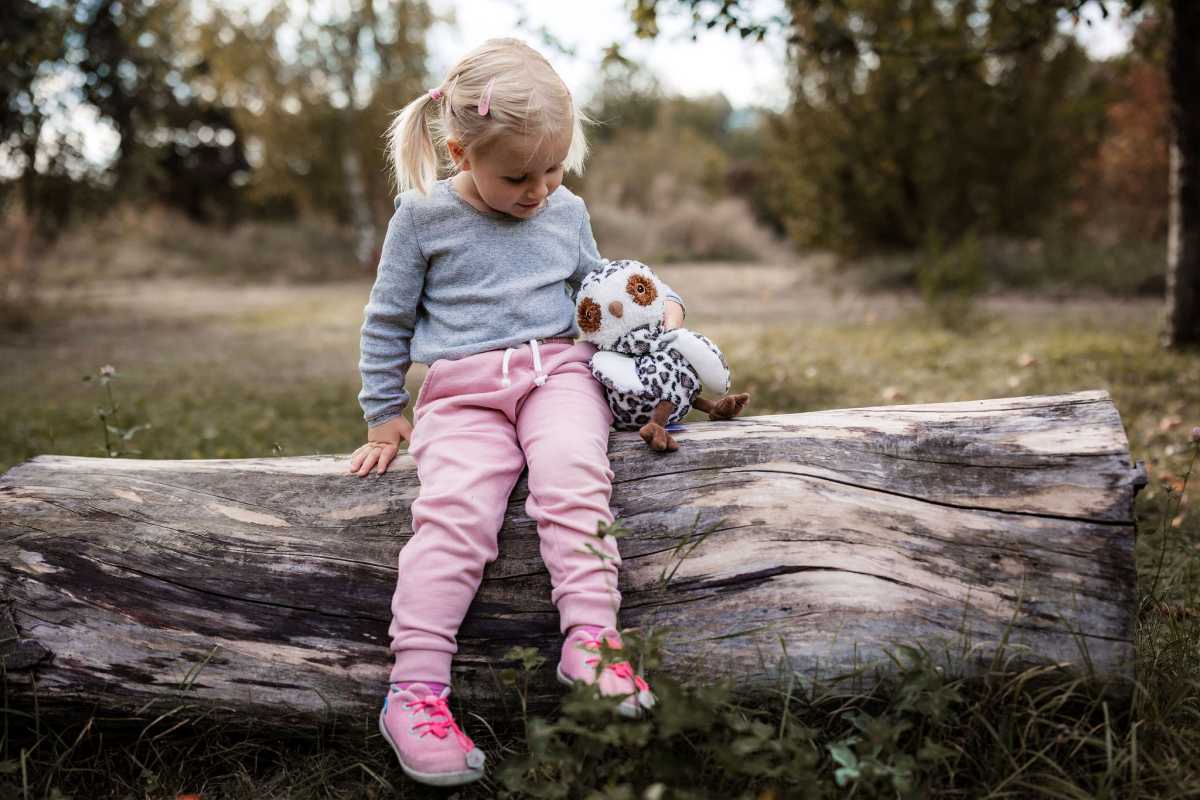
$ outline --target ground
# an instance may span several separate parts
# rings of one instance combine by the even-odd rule
[[[661,267],[659,272],[688,302],[687,325],[715,340],[729,356],[736,390],[753,394],[751,414],[919,402],[937,402],[1100,389],[1110,392],[1121,414],[1135,458],[1146,462],[1152,483],[1138,497],[1138,563],[1143,595],[1139,632],[1139,690],[1130,709],[1115,712],[1064,690],[1026,695],[1022,679],[970,689],[929,684],[916,707],[908,688],[880,704],[862,700],[882,728],[853,730],[842,699],[806,705],[806,734],[784,748],[788,715],[715,706],[683,751],[690,760],[699,747],[706,775],[723,775],[733,786],[771,786],[758,766],[724,760],[728,740],[782,754],[779,770],[804,767],[800,756],[814,758],[818,785],[833,791],[832,758],[840,764],[853,737],[894,736],[876,760],[892,769],[911,756],[934,758],[921,774],[945,796],[1133,796],[1184,796],[1194,792],[1200,731],[1195,723],[1200,684],[1194,657],[1200,638],[1195,599],[1200,593],[1200,516],[1176,495],[1192,453],[1189,430],[1200,423],[1200,353],[1171,353],[1160,347],[1161,300],[991,295],[972,304],[929,310],[915,294],[864,294],[818,257],[762,265],[696,264]],[[103,455],[106,438],[96,409],[116,406],[115,429],[150,424],[122,444],[110,430],[109,449],[148,458],[240,457],[350,452],[365,434],[356,400],[358,331],[371,280],[363,278],[312,284],[235,284],[218,277],[202,280],[156,277],[135,282],[97,281],[49,290],[30,330],[0,333],[0,470],[40,453]],[[391,785],[416,798],[383,748],[291,758],[265,744],[209,746],[192,769],[190,742],[102,749],[84,761],[63,761],[74,745],[66,741],[44,743],[30,759],[32,782],[48,788],[83,781],[67,772],[111,774],[110,796],[174,796],[166,792],[221,784],[216,796],[375,796],[375,787]],[[662,759],[632,759],[620,748],[583,766],[565,739],[563,762],[534,770],[550,782],[575,774],[583,786],[618,769],[653,770]],[[6,729],[0,736],[0,793],[25,766],[27,752],[10,746]],[[898,796],[887,772],[864,796]],[[97,376],[104,365],[116,367],[111,399]],[[425,370],[414,366],[408,384],[414,392]],[[953,718],[937,716],[949,701]],[[757,712],[768,722],[746,722]]]
[[[109,449],[149,458],[241,457],[351,452],[365,433],[356,399],[358,333],[371,279],[356,280],[301,284],[235,284],[220,277],[192,280],[169,277],[83,281],[51,288],[31,330],[0,333],[0,470],[40,453],[104,455],[106,443],[97,409],[111,405],[99,381],[82,379],[108,364],[118,372],[110,387],[117,407],[115,428],[149,424],[123,443],[110,431]],[[750,414],[763,414],[887,404],[949,401],[1107,389],[1121,413],[1135,458],[1145,461],[1154,480],[1140,498],[1144,508],[1162,499],[1163,479],[1176,479],[1185,467],[1188,431],[1200,422],[1200,353],[1172,353],[1159,346],[1163,304],[1160,300],[999,294],[934,314],[913,293],[864,293],[820,255],[755,265],[708,263],[662,266],[662,277],[681,292],[688,306],[687,324],[718,342],[732,366],[735,390],[752,393]],[[1186,508],[1175,524],[1191,540],[1200,523]],[[414,396],[425,368],[415,364],[408,377]]]

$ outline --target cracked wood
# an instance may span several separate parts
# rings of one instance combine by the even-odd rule
[[[731,675],[748,688],[772,686],[782,665],[809,679],[886,663],[885,649],[897,643],[920,643],[958,670],[986,667],[1002,636],[1026,660],[1090,666],[1103,677],[1132,678],[1134,581],[1132,501],[1143,477],[1131,458],[1119,415],[1105,391],[1057,396],[812,412],[687,425],[677,453],[652,454],[635,434],[612,435],[613,507],[632,533],[621,542],[622,624],[666,632],[666,670]],[[387,678],[389,606],[398,551],[411,535],[408,508],[418,489],[412,462],[404,455],[384,478],[353,479],[340,456],[188,462],[41,456],[0,477],[0,652],[11,688],[27,687],[34,674],[42,707],[67,707],[76,700],[129,711],[151,700],[191,703],[215,715],[281,726],[375,713]],[[524,479],[509,500],[499,559],[491,565],[460,633],[455,669],[456,694],[481,714],[503,713],[505,701],[494,677],[513,645],[538,646],[550,662],[532,689],[535,708],[553,698],[559,630],[533,522],[524,514]]]

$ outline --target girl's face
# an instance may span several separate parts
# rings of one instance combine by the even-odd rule
[[[559,187],[563,178],[563,163],[569,147],[569,141],[565,143],[548,139],[540,143],[535,139],[517,136],[502,137],[480,153],[467,154],[456,140],[448,142],[450,152],[464,174],[468,176],[479,199],[490,209],[521,219],[532,217],[537,213],[547,197]]]

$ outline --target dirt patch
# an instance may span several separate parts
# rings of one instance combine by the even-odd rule
[[[220,282],[164,278],[54,290],[46,296],[56,322],[25,334],[10,334],[0,341],[0,355],[17,360],[36,353],[53,361],[141,363],[182,359],[223,364],[225,368],[259,370],[284,367],[351,378],[356,374],[358,335],[371,284],[368,278],[315,285],[233,285]],[[687,325],[703,331],[707,326],[726,335],[747,327],[815,324],[841,326],[869,325],[919,311],[923,306],[916,294],[866,294],[850,288],[834,273],[831,259],[815,256],[777,264],[677,263],[657,268],[664,279],[683,295],[688,307]],[[1104,319],[1114,326],[1144,325],[1162,303],[1156,300],[1124,300],[1099,297],[1067,299],[1008,293],[982,298],[976,306],[985,313],[1007,317]]]

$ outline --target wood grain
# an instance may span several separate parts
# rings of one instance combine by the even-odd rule
[[[1009,654],[1091,670],[1105,678],[1133,677],[1133,497],[1145,478],[1132,462],[1119,415],[1105,391],[1070,395],[824,411],[687,425],[675,454],[652,454],[634,434],[613,434],[609,451],[615,478],[612,505],[631,533],[621,543],[622,624],[665,633],[666,669],[679,674],[731,675],[748,690],[773,685],[784,668],[808,680],[886,664],[886,651],[898,643],[919,643],[953,669],[981,670],[1006,636]],[[214,715],[278,726],[375,714],[391,665],[387,633],[397,553],[411,535],[408,507],[419,489],[411,460],[403,455],[388,476],[364,479],[347,476],[344,456],[182,462],[41,456],[0,477],[0,649],[10,686],[27,692],[35,675],[40,702],[67,706],[80,701],[123,710],[182,698]],[[454,677],[457,696],[480,714],[502,714],[506,702],[495,679],[512,645],[537,646],[550,662],[531,690],[535,708],[559,694],[552,676],[559,640],[548,575],[539,558],[535,525],[524,513],[524,479],[510,498],[500,549],[461,630]]]

